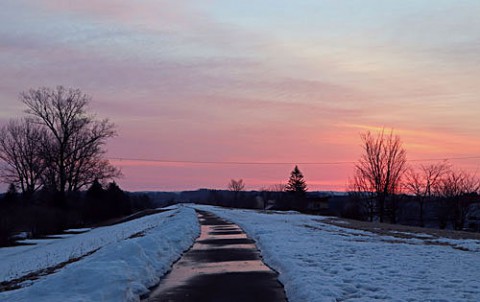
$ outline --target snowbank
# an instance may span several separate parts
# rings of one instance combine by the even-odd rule
[[[194,210],[190,208],[180,207],[179,209],[144,217],[118,225],[103,228],[95,229],[90,232],[66,239],[57,240],[51,244],[54,248],[45,245],[43,249],[53,250],[58,249],[55,254],[56,259],[69,257],[68,253],[75,244],[82,246],[84,251],[100,248],[97,252],[77,262],[70,264],[56,273],[45,277],[24,288],[18,290],[0,293],[0,301],[138,301],[140,295],[148,292],[148,288],[159,282],[161,276],[167,272],[174,261],[180,257],[181,253],[190,247],[201,231]],[[29,253],[25,252],[22,257],[29,263]],[[39,249],[35,249],[35,254],[42,254]],[[2,263],[10,260],[2,257]],[[11,258],[19,259],[10,254]]]
[[[480,270],[478,270],[480,242],[469,240],[455,240],[455,247],[431,244],[420,239],[401,239],[390,236],[382,236],[368,232],[333,226],[322,222],[323,217],[288,213],[263,213],[245,210],[233,210],[202,206],[197,206],[240,225],[257,243],[266,263],[280,273],[279,279],[284,284],[289,302],[308,301],[428,301],[480,301]],[[468,250],[458,250],[457,246],[468,247]]]

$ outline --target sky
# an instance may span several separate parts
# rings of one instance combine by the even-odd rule
[[[360,132],[393,129],[401,138],[412,166],[422,159],[478,157],[480,149],[480,9],[480,1],[442,0],[298,0],[274,0],[239,1],[223,0],[173,1],[151,0],[134,1],[118,0],[68,1],[62,0],[3,0],[0,12],[0,124],[23,115],[24,107],[18,98],[19,93],[31,88],[63,86],[77,88],[91,96],[90,110],[100,118],[107,117],[117,125],[118,136],[107,143],[107,157],[124,172],[118,183],[126,190],[183,190],[201,188],[225,189],[230,179],[243,179],[248,189],[258,189],[287,181],[291,170],[298,164],[311,190],[345,190],[361,151]],[[480,166],[480,158],[450,160],[457,167],[475,174]]]

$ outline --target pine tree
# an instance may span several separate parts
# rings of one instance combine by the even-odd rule
[[[107,195],[107,204],[109,205],[111,213],[114,217],[117,216],[127,215],[132,213],[131,205],[129,196],[121,189],[115,181],[110,182],[106,191]]]
[[[4,194],[3,199],[5,203],[10,204],[15,204],[18,200],[18,193],[15,185],[13,183],[9,185],[8,191]]]
[[[107,219],[108,214],[109,210],[105,200],[106,198],[106,191],[98,180],[96,178],[87,191],[85,196],[85,200],[84,217],[86,221],[91,222],[97,222],[102,220]]]
[[[105,191],[100,183],[98,179],[95,179],[87,191],[87,198],[94,199],[100,199],[104,197],[105,193]]]
[[[305,194],[307,190],[307,186],[302,173],[296,165],[294,169],[291,173],[288,183],[286,187],[286,191],[301,196],[305,195]]]

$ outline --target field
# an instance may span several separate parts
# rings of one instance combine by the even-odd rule
[[[280,281],[284,286],[288,299],[293,302],[308,301],[480,301],[480,272],[478,268],[480,241],[476,234],[431,230],[398,226],[365,223],[328,217],[305,215],[294,212],[266,212],[193,205],[173,207],[170,211],[144,217],[116,225],[97,228],[61,239],[51,239],[37,245],[0,249],[2,260],[0,271],[1,281],[10,281],[23,275],[64,264],[46,274],[19,283],[20,289],[0,293],[0,301],[28,301],[35,297],[35,301],[136,301],[161,279],[170,267],[193,242],[200,232],[194,208],[205,210],[238,224],[256,243],[266,264],[278,272]]]

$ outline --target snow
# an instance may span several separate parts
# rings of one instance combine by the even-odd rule
[[[74,229],[68,229],[63,232],[65,232],[70,233],[68,232],[75,233],[80,233],[89,231],[93,228],[78,228]]]
[[[455,239],[442,238],[440,239],[436,239],[435,242],[438,242],[447,244],[456,247],[454,248],[462,249],[473,252],[480,252],[480,241],[478,240],[465,239],[461,240]]]
[[[233,210],[207,206],[194,206],[205,210],[210,211],[241,226],[251,238],[256,241],[266,264],[279,272],[279,280],[283,283],[290,302],[310,301],[480,301],[480,272],[478,265],[480,258],[480,242],[476,240],[433,239],[428,236],[418,236],[414,238],[401,238],[376,234],[370,232],[345,228],[325,223],[322,217],[305,215],[294,213],[264,213],[248,210]]]
[[[237,210],[195,205],[194,207],[212,212],[241,226],[248,235],[256,241],[266,264],[279,272],[279,279],[283,283],[290,302],[345,301],[480,301],[480,271],[478,265],[480,258],[480,241],[440,238],[425,234],[392,231],[390,236],[328,224],[325,217],[304,215],[294,212],[263,212],[248,210]],[[165,212],[107,227],[92,229],[80,234],[63,234],[60,239],[35,240],[37,245],[0,249],[0,281],[8,280],[88,254],[93,253],[49,275],[34,281],[26,282],[21,289],[0,293],[0,301],[139,301],[139,296],[148,292],[148,288],[156,284],[183,252],[192,245],[200,230],[194,210],[188,207],[180,206]]]
[[[190,247],[201,231],[194,210],[186,207],[180,207],[170,211],[144,217],[113,226],[97,228],[85,233],[68,236],[61,239],[48,239],[37,245],[0,249],[1,262],[0,267],[1,280],[8,280],[26,273],[57,264],[93,251],[97,251],[77,262],[72,263],[55,273],[41,278],[22,288],[17,290],[0,293],[0,301],[139,301],[139,296],[148,292],[148,287],[155,285],[182,253]]]

